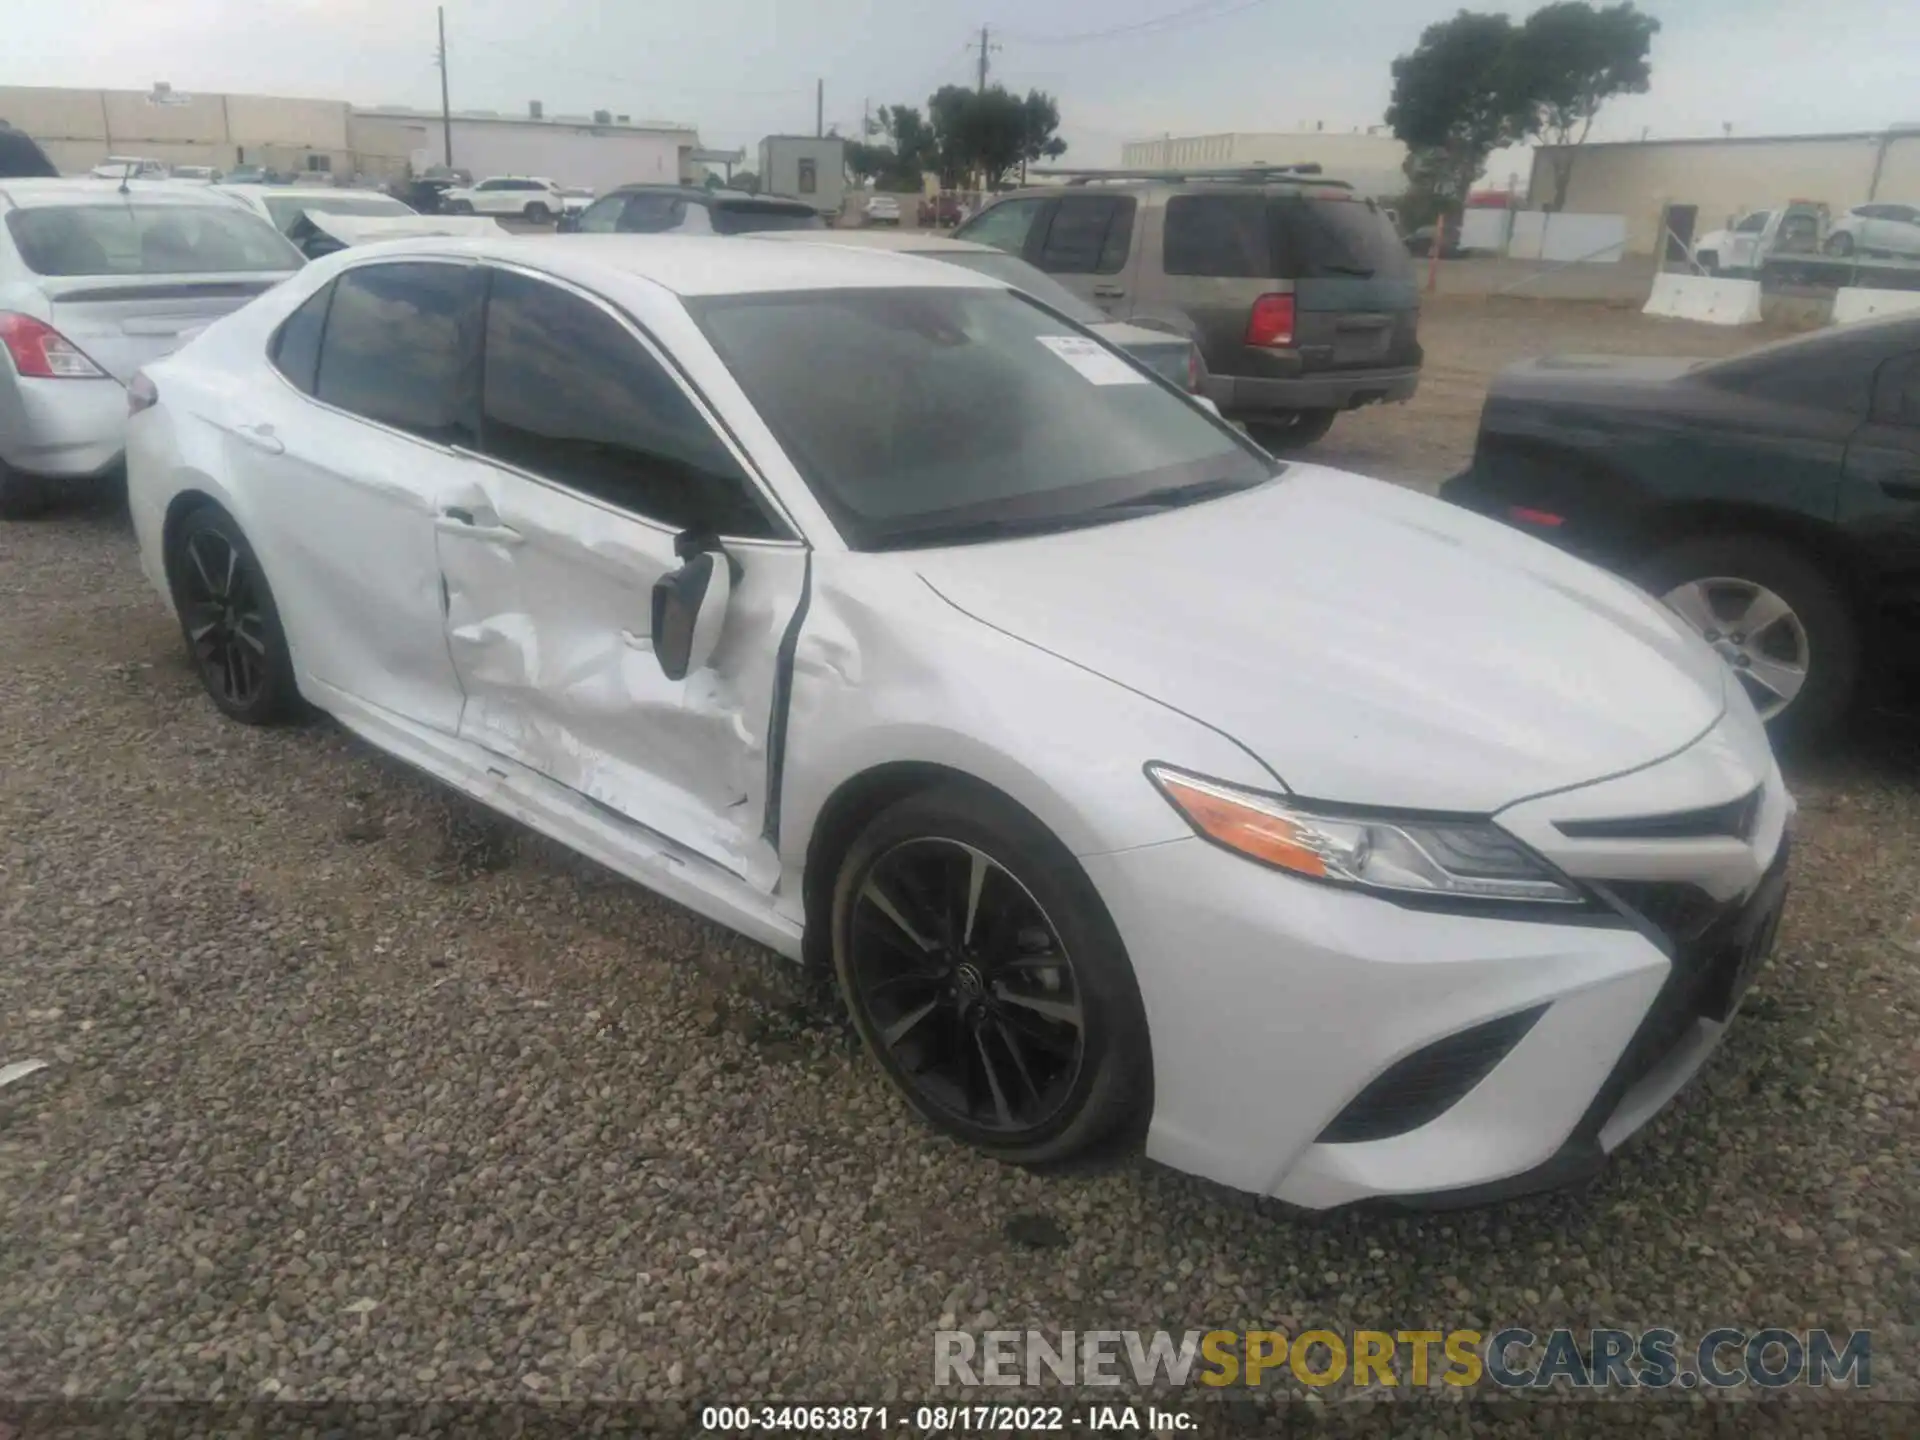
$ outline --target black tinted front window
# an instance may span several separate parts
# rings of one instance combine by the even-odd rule
[[[273,364],[296,387],[308,394],[314,394],[323,332],[333,288],[330,284],[314,294],[284,321],[274,337],[270,353]]]
[[[766,538],[778,532],[739,463],[670,375],[624,327],[599,306],[549,284],[504,271],[494,275],[486,320],[482,447],[498,459],[674,529],[703,529],[743,538]]]
[[[772,231],[825,229],[824,219],[814,210],[768,204],[756,204],[749,202],[731,202],[712,206],[710,214],[714,232],[724,235]]]
[[[940,542],[977,527],[1096,523],[1126,517],[1126,506],[1174,490],[1256,485],[1271,476],[1271,463],[1127,359],[1012,292],[996,288],[887,288],[712,297],[687,303],[718,353],[850,542],[865,549]]]
[[[470,377],[477,323],[480,271],[472,266],[417,262],[368,265],[345,272],[335,283],[321,351],[316,394],[324,402],[437,442],[471,442]]]

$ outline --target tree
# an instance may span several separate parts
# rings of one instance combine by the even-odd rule
[[[750,194],[757,194],[760,188],[758,175],[750,170],[742,169],[734,172],[730,188]]]
[[[846,167],[855,180],[863,184],[869,180],[878,178],[893,170],[896,158],[895,153],[889,148],[860,141],[849,141],[845,147]]]
[[[1519,68],[1514,26],[1504,15],[1462,11],[1451,19],[1427,26],[1415,50],[1392,61],[1393,91],[1386,118],[1395,135],[1410,149],[1406,172],[1416,188],[1426,185],[1445,210],[1461,207],[1491,152],[1530,133],[1534,117],[1531,98]]]
[[[1516,68],[1531,102],[1531,132],[1555,148],[1548,155],[1555,191],[1546,209],[1557,212],[1564,204],[1579,145],[1586,141],[1600,106],[1616,95],[1646,93],[1650,82],[1649,50],[1661,22],[1637,10],[1630,0],[1601,8],[1584,0],[1562,0],[1530,14],[1516,37]]]
[[[1044,92],[1032,91],[1023,99],[996,85],[980,91],[949,84],[929,98],[928,108],[944,186],[956,186],[963,175],[978,171],[985,189],[1000,186],[1014,170],[1033,160],[1064,154],[1067,145],[1056,134],[1059,123],[1058,103]]]

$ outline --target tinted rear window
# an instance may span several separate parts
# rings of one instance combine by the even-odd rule
[[[43,276],[143,275],[291,271],[305,263],[299,253],[264,219],[229,204],[202,206],[126,204],[47,206],[13,210],[7,214],[8,229],[26,267]]]
[[[1399,279],[1412,277],[1411,262],[1390,221],[1377,207],[1363,200],[1260,196],[1252,192],[1175,196],[1167,202],[1163,250],[1166,274],[1257,279],[1362,276]]]
[[[818,213],[808,208],[738,202],[714,205],[711,211],[712,225],[717,234],[730,234],[783,230],[824,229],[826,223]]]
[[[1281,273],[1302,278],[1348,275],[1367,275],[1382,278],[1412,278],[1411,259],[1389,220],[1370,202],[1348,199],[1311,199],[1292,197],[1272,200],[1279,254],[1285,266]]]
[[[470,363],[476,349],[481,274],[477,267],[429,262],[368,264],[348,271],[336,281],[322,341],[316,393],[326,403],[434,441],[471,443],[473,438],[468,389]]]

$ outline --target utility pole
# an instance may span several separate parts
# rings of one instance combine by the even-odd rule
[[[859,138],[861,143],[866,143],[869,137],[870,118],[871,112],[870,97],[865,97],[863,101],[863,116],[861,130]]]
[[[817,80],[816,89],[816,138],[823,137],[825,133],[824,124],[824,78]]]
[[[979,45],[978,83],[977,88],[979,93],[983,93],[986,86],[989,64],[989,27],[983,23]]]
[[[441,76],[444,162],[449,171],[453,166],[453,152],[451,136],[451,122],[445,29],[444,6],[437,7],[439,42],[437,61]]]

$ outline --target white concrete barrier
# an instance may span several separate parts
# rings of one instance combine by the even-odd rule
[[[1844,324],[1867,319],[1920,311],[1920,290],[1890,290],[1859,287],[1842,287],[1835,292],[1831,321],[1835,324]]]
[[[1756,324],[1761,322],[1761,287],[1759,281],[1708,277],[1689,274],[1663,273],[1656,276],[1649,299],[1642,312],[1648,315],[1684,319],[1705,323],[1734,326]]]

